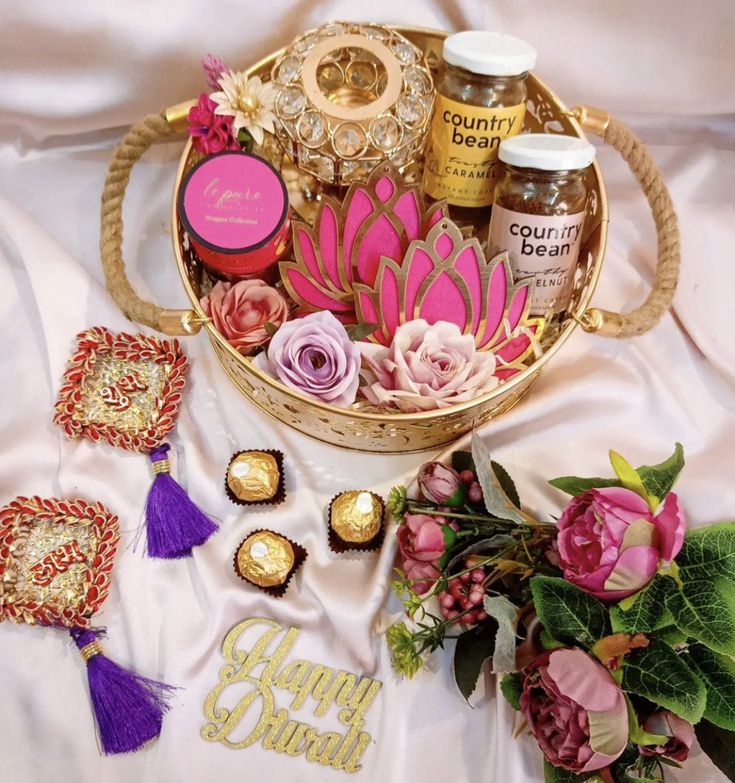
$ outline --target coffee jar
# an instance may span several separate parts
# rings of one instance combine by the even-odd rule
[[[443,62],[436,86],[436,96],[427,145],[422,191],[432,200],[446,199],[450,207],[450,216],[459,223],[487,224],[496,182],[499,175],[498,150],[502,139],[521,133],[526,107],[526,80],[529,70],[535,65],[537,53],[528,43],[512,36],[482,31],[465,31],[446,37],[443,46]]]
[[[507,250],[515,280],[533,278],[531,306],[531,314],[548,317],[562,314],[568,307],[573,289],[574,276],[583,235],[587,195],[586,180],[587,170],[594,159],[595,149],[589,142],[577,137],[554,134],[524,134],[500,143],[499,158],[505,170],[495,189],[488,244],[491,254]]]

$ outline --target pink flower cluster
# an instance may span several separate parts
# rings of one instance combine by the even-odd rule
[[[206,93],[202,93],[199,98],[198,103],[190,109],[188,117],[189,133],[195,150],[204,155],[214,154],[227,150],[240,150],[241,148],[234,137],[232,130],[232,117],[215,114],[216,104]]]

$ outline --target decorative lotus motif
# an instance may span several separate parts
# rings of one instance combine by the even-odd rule
[[[323,196],[313,227],[299,221],[293,221],[293,242],[295,261],[281,262],[279,266],[283,282],[292,299],[305,311],[329,310],[342,320],[354,320],[355,309],[353,283],[374,285],[382,256],[400,263],[410,243],[426,235],[428,229],[444,216],[444,202],[437,203],[427,212],[422,212],[420,192],[416,186],[407,186],[394,166],[385,162],[374,169],[366,183],[352,183],[341,206],[334,198]]]
[[[488,262],[476,238],[465,239],[456,225],[445,218],[430,228],[425,240],[412,241],[401,263],[385,255],[380,258],[374,281],[356,282],[354,286],[355,309],[358,322],[378,323],[380,327],[368,339],[389,346],[398,325],[421,318],[432,324],[441,320],[455,323],[464,334],[473,334],[478,350],[492,350],[499,362],[498,378],[506,379],[523,369],[522,361],[533,350],[535,337],[540,336],[543,320],[529,318],[531,280],[514,283],[506,252],[502,252]]]

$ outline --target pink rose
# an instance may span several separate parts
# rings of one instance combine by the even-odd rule
[[[288,319],[288,305],[283,296],[275,289],[258,279],[248,279],[233,283],[218,281],[210,293],[202,299],[201,304],[207,315],[211,317],[215,327],[227,340],[232,346],[242,353],[247,354],[270,338],[265,328],[266,321],[279,326]]]
[[[402,558],[403,569],[408,579],[417,581],[411,587],[418,594],[423,594],[431,588],[432,581],[440,575],[439,562],[445,552],[445,540],[443,527],[432,516],[421,514],[405,514],[404,524],[400,525],[397,532],[398,543]]]
[[[577,773],[583,773],[598,770],[610,764],[621,755],[628,743],[628,719],[626,703],[623,693],[606,668],[583,651],[576,649],[558,649],[543,654],[526,669],[523,690],[520,697],[521,711],[547,760],[553,765]]]
[[[418,483],[422,493],[425,498],[437,504],[452,507],[462,506],[465,498],[465,491],[457,472],[439,462],[430,462],[421,466],[418,476]]]
[[[420,318],[397,327],[390,347],[364,342],[359,345],[364,362],[367,385],[361,388],[364,395],[371,404],[393,406],[404,412],[415,412],[442,408],[473,399],[497,386],[500,381],[495,377],[496,361],[492,351],[476,352],[474,336],[462,334],[456,324],[443,321],[430,325]]]
[[[199,98],[198,103],[191,108],[188,115],[188,128],[194,149],[204,155],[214,154],[227,150],[237,150],[242,149],[232,134],[232,118],[228,116],[221,116],[214,113],[217,105],[206,93],[202,93]]]
[[[604,601],[618,601],[642,589],[655,575],[661,561],[668,562],[674,559],[682,547],[686,524],[677,496],[673,492],[667,495],[654,516],[648,505],[637,493],[624,488],[610,487],[589,490],[571,500],[558,523],[558,543],[560,560],[565,579]]]
[[[650,757],[660,755],[678,762],[683,762],[687,759],[694,737],[694,730],[691,723],[668,711],[662,710],[653,713],[642,723],[643,730],[650,734],[661,735],[669,738],[666,744],[657,746],[638,746],[641,755]]]

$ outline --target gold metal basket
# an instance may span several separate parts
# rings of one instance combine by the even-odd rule
[[[587,184],[590,198],[569,317],[544,337],[543,354],[523,372],[478,398],[443,410],[407,414],[334,407],[301,395],[257,369],[249,358],[237,353],[213,327],[198,302],[209,281],[198,259],[189,249],[177,212],[176,196],[185,173],[197,160],[189,141],[182,154],[175,183],[172,209],[173,243],[179,273],[192,306],[190,310],[165,310],[139,298],[126,279],[122,254],[122,200],[132,166],[154,140],[184,130],[191,101],[147,117],[132,128],[114,154],[102,199],[101,256],[109,290],[125,314],[131,319],[172,335],[195,334],[204,325],[216,354],[225,371],[245,395],[260,408],[290,426],[313,437],[335,445],[368,452],[402,452],[434,448],[454,440],[466,432],[515,406],[578,325],[604,336],[629,337],[649,330],[670,306],[678,277],[679,247],[676,219],[665,184],[643,145],[623,124],[597,109],[582,107],[569,111],[549,88],[533,75],[528,76],[528,106],[524,127],[533,132],[562,133],[584,137],[584,129],[599,135],[621,152],[647,194],[657,228],[660,255],[652,292],[641,307],[626,315],[588,308],[600,274],[606,240],[608,209],[601,175],[597,164],[590,167]],[[295,211],[308,220],[311,215],[314,182],[306,184],[298,172],[279,159]],[[430,65],[438,63],[445,32],[402,27],[397,29],[424,51]],[[247,74],[267,75],[283,49],[248,68]],[[259,151],[272,159],[281,153],[274,147]]]

